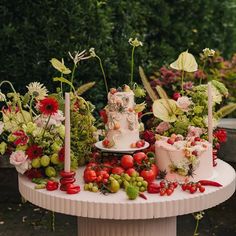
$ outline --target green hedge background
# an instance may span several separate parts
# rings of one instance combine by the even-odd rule
[[[97,53],[102,59],[108,79],[109,86],[117,86],[129,82],[131,48],[128,42],[129,37],[137,37],[144,43],[144,47],[136,49],[135,63],[142,66],[150,73],[162,65],[171,62],[182,51],[187,49],[196,56],[203,48],[207,47],[220,50],[226,58],[231,56],[236,50],[236,0],[105,0],[101,1],[93,0],[1,0],[0,7],[0,63],[0,80],[7,79],[13,82],[17,89],[21,89],[31,81],[39,81],[45,83],[51,91],[56,86],[51,79],[55,72],[48,61],[53,57],[64,58],[67,65],[69,65],[68,51],[80,51],[94,47]],[[76,73],[76,83],[80,84],[90,81],[96,81],[97,85],[87,96],[98,108],[103,106],[105,95],[102,76],[98,63],[95,59],[81,63]],[[140,80],[135,66],[135,80]]]

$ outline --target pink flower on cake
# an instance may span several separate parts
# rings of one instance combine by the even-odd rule
[[[20,150],[13,152],[10,156],[10,163],[15,166],[16,169],[19,173],[24,174],[29,168],[29,163],[27,159],[27,155],[25,155],[25,152],[21,150]]]
[[[176,103],[177,103],[177,105],[182,111],[187,112],[189,111],[189,108],[192,103],[191,99],[186,96],[181,96],[183,97],[179,97]]]
[[[156,128],[156,131],[157,133],[162,134],[169,129],[170,129],[171,126],[170,126],[169,122],[163,122],[165,121],[161,122]]]
[[[200,137],[204,132],[205,131],[201,128],[193,126],[189,126],[188,128],[188,132],[187,137]]]

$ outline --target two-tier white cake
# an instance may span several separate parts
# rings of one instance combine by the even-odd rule
[[[126,87],[126,91],[117,91],[116,89],[112,89],[108,94],[108,104],[106,110],[108,120],[106,126],[107,131],[105,140],[106,139],[109,146],[116,149],[122,149],[131,148],[131,145],[139,140],[140,140],[139,135],[139,130],[138,115],[135,111],[135,106],[134,95],[133,91]]]

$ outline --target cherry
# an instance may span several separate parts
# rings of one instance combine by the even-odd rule
[[[202,194],[205,190],[205,187],[201,186],[200,188],[199,186],[199,190]]]
[[[166,193],[169,197],[174,191],[174,190],[170,188],[169,188],[167,190],[166,188]]]
[[[165,188],[161,188],[160,191],[160,196],[164,196],[166,192],[166,189]]]
[[[165,188],[166,184],[164,180],[163,179],[160,183],[160,187],[163,188]]]
[[[189,190],[191,194],[195,193],[197,191],[197,187],[193,185],[194,186],[191,186]]]
[[[181,188],[182,188],[183,191],[186,191],[187,189],[187,184],[182,184]]]

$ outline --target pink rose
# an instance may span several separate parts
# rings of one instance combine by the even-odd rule
[[[156,128],[156,132],[160,134],[162,134],[166,131],[171,127],[169,123],[168,122],[164,122],[164,121],[160,123]]]
[[[200,137],[203,133],[204,132],[202,128],[197,127],[193,126],[189,126],[188,128],[188,132],[187,137],[191,137],[189,138],[194,137]]]
[[[24,174],[25,171],[29,169],[29,163],[27,159],[27,155],[25,155],[25,152],[21,150],[20,150],[13,152],[10,156],[10,163],[15,166],[15,167],[19,173]]]
[[[176,103],[177,103],[177,105],[182,111],[187,112],[189,111],[189,107],[192,103],[191,99],[186,96],[181,96],[183,97],[179,97]]]

